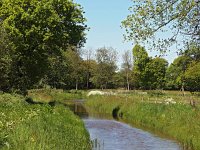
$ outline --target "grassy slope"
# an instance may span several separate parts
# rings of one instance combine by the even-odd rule
[[[63,106],[59,105],[60,106],[51,107],[48,105],[31,105],[27,104],[23,101],[23,97],[18,95],[2,94],[0,96],[0,149],[23,149],[36,150],[34,149],[43,150],[43,149],[47,150],[51,149],[55,150],[59,149],[75,150],[86,150],[90,149],[89,139],[89,135],[84,126],[83,122],[70,111],[70,110]]]
[[[85,92],[83,91],[76,91],[74,90],[66,91],[54,89],[36,89],[34,90],[29,90],[28,95],[30,97],[36,102],[42,102],[47,103],[52,101],[61,102],[68,100],[81,99],[85,98],[86,96]]]
[[[112,115],[113,108],[120,107],[118,114],[123,113],[123,119],[133,123],[137,125],[141,125],[150,129],[161,132],[180,141],[186,149],[190,149],[199,150],[200,148],[200,110],[198,106],[194,108],[187,104],[178,103],[176,104],[171,104],[167,105],[163,103],[154,103],[148,101],[150,95],[143,96],[141,101],[141,96],[132,94],[134,95],[124,97],[123,95],[119,96],[96,96],[90,97],[86,104],[93,112],[108,113]],[[152,97],[151,95],[151,99],[155,99],[159,97]],[[180,101],[180,96],[176,98]]]

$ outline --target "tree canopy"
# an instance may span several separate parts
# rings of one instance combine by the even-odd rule
[[[85,35],[85,31],[87,28],[85,24],[86,19],[84,18],[83,13],[81,6],[75,3],[71,0],[39,0],[2,0],[0,3],[0,16],[1,28],[4,28],[9,40],[12,45],[13,55],[13,70],[12,70],[14,78],[13,79],[13,84],[28,88],[39,81],[44,75],[47,71],[49,66],[49,57],[59,56],[70,47],[75,47],[72,49],[76,49],[82,47],[86,39]]]
[[[131,41],[139,42],[140,43],[144,41],[153,42],[153,46],[161,50],[166,50],[166,47],[171,45],[176,42],[179,35],[183,35],[186,42],[187,41],[191,41],[191,39],[200,45],[200,0],[132,0],[134,5],[129,8],[131,14],[127,16],[127,18],[122,22],[122,26],[126,29],[125,39]],[[157,40],[152,40],[156,33],[160,31],[165,32],[165,27],[169,27],[167,31],[171,30],[173,32],[171,36],[166,38],[160,38]]]
[[[200,91],[200,62],[197,63],[193,62],[188,68],[185,73],[186,89],[192,91]]]
[[[145,70],[146,88],[151,89],[163,89],[165,86],[165,76],[168,65],[168,63],[165,59],[157,57],[155,58],[150,60],[147,64]]]
[[[133,51],[133,72],[135,77],[138,81],[138,85],[135,85],[141,87],[145,87],[146,82],[145,77],[145,70],[146,66],[149,61],[148,53],[146,52],[145,48],[137,44],[137,45],[134,46]]]
[[[103,88],[101,89],[111,87],[113,83],[113,77],[115,73],[117,67],[116,64],[116,52],[113,48],[109,47],[110,48],[103,47],[98,49],[97,50],[96,54],[97,66],[94,72],[94,74],[92,80],[94,84],[98,87]]]

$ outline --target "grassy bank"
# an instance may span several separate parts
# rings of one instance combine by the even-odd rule
[[[65,90],[51,89],[37,89],[33,90],[29,90],[28,93],[28,97],[30,97],[35,102],[41,102],[46,103],[54,101],[57,102],[63,102],[68,100],[83,99],[86,97],[86,92],[84,91],[78,90],[80,91],[73,90],[63,91]]]
[[[146,94],[141,96],[140,94],[129,93],[125,95],[121,94],[110,96],[93,96],[88,98],[90,99],[86,102],[86,106],[92,111],[98,113],[107,113],[113,115],[114,109],[118,115],[122,117],[122,119],[126,120],[136,125],[145,127],[152,130],[152,131],[156,131],[160,132],[177,140],[181,143],[185,149],[189,149],[198,150],[200,149],[200,110],[198,105],[194,107],[184,102],[185,100],[181,102],[182,98],[178,95],[174,96],[173,98],[176,104],[169,104],[164,101],[164,97],[168,97],[170,95],[158,95]]]
[[[23,149],[36,150],[34,149],[43,150],[48,150],[52,149],[55,150],[59,149],[64,150],[86,150],[90,149],[90,142],[89,135],[84,126],[83,122],[76,116],[67,108],[61,105],[59,105],[52,107],[47,104],[38,105],[40,104],[31,105],[25,102],[23,97],[19,95],[0,94],[0,149]]]

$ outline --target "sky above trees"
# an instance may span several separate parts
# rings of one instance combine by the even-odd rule
[[[122,62],[122,58],[121,57],[124,51],[127,50],[132,50],[133,46],[131,42],[124,42],[123,35],[126,31],[120,27],[121,25],[121,21],[123,21],[129,13],[128,9],[132,4],[131,0],[100,0],[102,1],[96,0],[76,0],[74,1],[80,4],[84,7],[85,15],[87,19],[87,24],[90,28],[90,29],[87,34],[87,40],[85,45],[85,49],[92,49],[94,50],[99,48],[100,47],[105,46],[110,47],[110,46],[116,49],[118,53],[118,57],[120,61],[119,60],[118,65],[119,67]],[[177,56],[176,51],[175,53],[176,47],[175,46],[171,47],[171,51],[166,54],[168,55],[163,57],[169,61],[169,63],[173,62],[174,58],[178,57]],[[154,57],[156,55],[160,55],[155,51],[148,51],[149,55]],[[166,32],[163,36],[163,34],[159,34],[157,35],[161,37],[164,36],[168,36],[165,34],[171,34]]]

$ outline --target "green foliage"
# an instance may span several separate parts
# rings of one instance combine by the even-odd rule
[[[8,36],[4,28],[2,28],[1,26],[0,30],[0,89],[2,89],[4,91],[9,91],[10,84],[9,82],[12,65],[12,52],[11,45],[12,45],[9,40],[8,37]],[[0,27],[1,25],[1,23],[0,21]]]
[[[165,86],[165,75],[168,64],[168,63],[165,59],[157,57],[153,59],[148,62],[145,68],[145,76],[147,84],[147,87],[145,88],[154,89],[163,89]]]
[[[199,139],[200,141],[200,134],[199,136],[200,126],[199,122],[200,116],[200,111],[198,106],[195,110],[190,105],[181,103],[171,104],[167,104],[162,101],[159,103],[155,103],[155,100],[159,97],[152,95],[151,99],[153,100],[152,102],[147,99],[151,98],[147,95],[140,96],[132,92],[132,94],[121,95],[113,96],[96,96],[89,99],[85,104],[90,108],[93,113],[106,113],[112,115],[112,112],[118,105],[120,109],[118,113],[119,117],[122,116],[122,121],[127,121],[135,126],[144,127],[150,129],[155,132],[159,133],[163,133],[177,140],[182,144],[185,149],[199,150],[200,146]],[[175,99],[180,99],[176,91]],[[171,96],[170,94],[166,96]],[[164,97],[167,95],[163,95]]]
[[[70,46],[77,47],[81,47],[85,41],[85,32],[86,28],[85,23],[85,19],[83,16],[83,11],[81,7],[77,4],[70,0],[62,0],[58,1],[52,0],[43,0],[39,1],[35,0],[28,1],[24,0],[2,0],[2,5],[0,5],[0,12],[1,28],[4,28],[7,34],[12,45],[13,54],[12,75],[12,83],[14,88],[17,89],[25,90],[32,87],[36,83],[43,77],[49,68],[49,58],[56,57],[60,56],[62,52],[66,50]]]
[[[82,82],[83,80],[83,76],[84,70],[82,69],[84,69],[83,65],[83,61],[80,57],[80,55],[76,52],[72,51],[68,51],[67,53],[66,51],[66,58],[69,62],[69,68],[71,68],[71,70],[70,75],[72,80],[74,84],[74,86],[72,87],[76,88],[77,91],[78,88],[78,84]]]
[[[87,96],[86,95],[84,91],[71,90],[67,91],[55,89],[35,89],[33,90],[29,90],[28,92],[28,96],[33,99],[34,102],[39,102],[48,103],[53,101],[58,102],[64,103],[65,101],[70,100],[79,99],[83,99]]]
[[[116,63],[116,51],[112,48],[108,48],[104,47],[99,49],[98,48],[96,56],[97,62],[97,66],[94,71],[92,81],[95,85],[96,87],[101,88],[111,88],[113,85],[113,77],[117,68]]]
[[[166,94],[161,90],[150,90],[147,92],[149,96],[154,97],[164,96]]]
[[[74,150],[74,149],[81,150],[87,150],[91,149],[90,144],[89,135],[86,130],[82,121],[76,116],[67,108],[63,106],[59,106],[51,107],[48,105],[42,104],[44,105],[29,105],[22,101],[21,97],[17,97],[10,95],[0,95],[0,99],[4,99],[10,96],[10,100],[12,103],[8,102],[8,100],[4,101],[5,102],[0,101],[1,105],[0,106],[0,149],[28,149],[32,150],[39,149],[39,150],[46,149],[48,150],[53,149],[58,149],[65,150],[63,149]],[[22,102],[13,102],[19,99]]]
[[[139,88],[140,87],[145,88],[146,83],[145,74],[145,68],[147,64],[149,61],[149,59],[148,54],[144,48],[139,45],[135,45],[133,49],[133,72],[135,75],[138,81]]]
[[[200,62],[196,63],[192,63],[187,69],[185,73],[185,79],[186,85],[186,89],[192,91],[200,91]]]
[[[200,30],[199,25],[199,13],[200,9],[198,0],[176,0],[172,1],[168,0],[160,1],[162,0],[148,0],[144,1],[138,0],[133,0],[133,5],[129,9],[131,14],[127,16],[127,18],[122,22],[122,26],[126,29],[125,39],[131,41],[142,42],[146,41],[151,42],[153,47],[165,52],[166,52],[166,48],[177,42],[177,37],[180,35],[186,35],[184,37],[186,41],[190,41],[191,38],[199,43],[199,34]],[[155,40],[154,36],[157,32],[161,32],[170,31],[165,29],[167,28],[172,31],[172,35],[170,37],[162,38]]]
[[[193,42],[189,42],[191,43],[187,45],[188,47],[187,48],[183,53],[183,55],[185,55],[189,57],[193,60],[196,61],[200,61],[200,45],[198,45],[198,43]]]
[[[172,64],[171,64],[167,70],[166,75],[167,84],[167,88],[172,89],[180,89],[183,84],[184,80],[184,73],[187,68],[187,67],[191,61],[191,58],[187,56],[180,56],[174,60]]]

